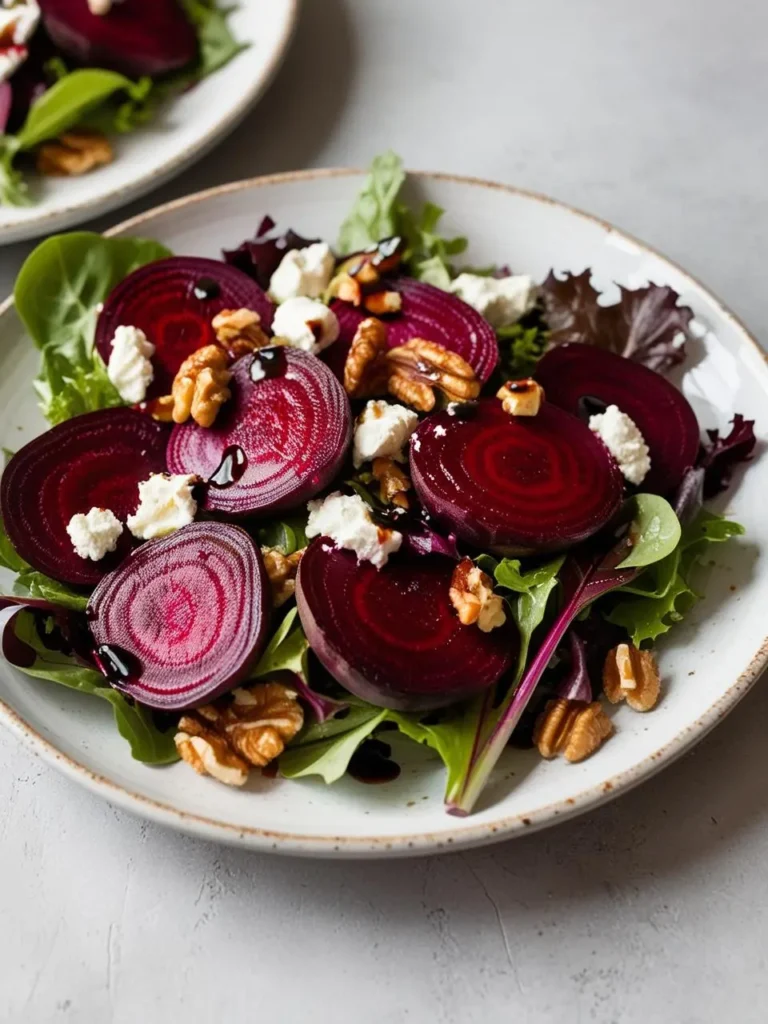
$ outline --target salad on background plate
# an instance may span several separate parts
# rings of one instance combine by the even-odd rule
[[[232,10],[215,0],[0,0],[0,205],[27,205],[31,200],[27,182],[31,171],[44,176],[71,177],[83,175],[112,162],[115,156],[111,140],[117,135],[139,130],[152,120],[162,102],[191,88],[222,67],[245,47],[234,36],[227,21]]]
[[[665,696],[654,646],[700,598],[711,547],[744,532],[704,503],[730,485],[734,467],[754,453],[753,424],[734,411],[730,433],[702,432],[692,407],[666,375],[685,361],[694,316],[668,285],[622,290],[617,304],[602,305],[589,275],[558,267],[537,283],[502,249],[495,267],[458,267],[467,241],[440,235],[440,208],[409,209],[400,198],[404,175],[396,156],[380,156],[333,244],[263,218],[256,235],[214,260],[173,254],[152,240],[76,233],[49,238],[32,253],[19,274],[14,295],[19,315],[42,357],[34,387],[51,429],[8,457],[0,484],[0,562],[17,577],[1,611],[4,656],[21,671],[107,700],[135,759],[157,766],[181,759],[214,784],[242,786],[252,773],[384,782],[399,774],[388,740],[394,732],[431,749],[446,765],[446,809],[470,814],[507,745],[535,747],[543,758],[579,762],[622,740],[610,711],[618,702],[648,714]]]

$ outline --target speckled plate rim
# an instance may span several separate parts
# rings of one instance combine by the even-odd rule
[[[244,93],[224,118],[194,143],[181,149],[163,163],[140,174],[132,181],[97,194],[93,197],[73,203],[66,203],[17,223],[2,226],[0,246],[40,237],[52,231],[63,231],[91,218],[104,215],[145,195],[169,181],[191,164],[203,158],[223,139],[235,129],[264,94],[280,68],[296,29],[302,0],[284,0],[289,5],[282,33],[260,75]]]
[[[529,816],[513,815],[473,826],[471,818],[457,819],[452,831],[437,833],[418,831],[406,834],[362,837],[309,835],[242,826],[183,811],[125,788],[98,774],[62,752],[5,702],[0,699],[0,722],[47,763],[117,807],[157,823],[203,838],[263,851],[292,855],[340,857],[388,857],[420,855],[485,845],[535,831],[586,812],[625,793],[663,769],[694,746],[734,708],[755,683],[768,662],[768,634],[749,660],[749,665],[701,717],[680,731],[673,741],[661,746],[634,766],[580,792],[576,796],[548,804]],[[604,229],[675,268],[692,286],[704,293],[723,317],[729,320],[764,361],[767,357],[743,323],[708,288],[669,258],[611,223],[540,193],[478,178],[435,172],[408,172],[414,179],[435,179],[505,192],[557,207]],[[361,169],[335,168],[281,173],[239,181],[206,190],[163,204],[121,223],[104,233],[109,237],[140,229],[150,218],[223,194],[270,185],[329,177],[361,175]],[[8,313],[14,303],[11,296],[0,305],[0,318]]]

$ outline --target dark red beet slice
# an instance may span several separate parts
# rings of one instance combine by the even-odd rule
[[[65,528],[74,514],[86,513],[93,507],[109,509],[123,522],[138,506],[138,484],[152,474],[165,471],[168,429],[147,416],[129,409],[119,408],[90,413],[75,417],[51,429],[25,446],[11,459],[0,480],[0,500],[3,520],[10,539],[17,552],[36,569],[54,578],[74,585],[93,586],[127,554],[133,541],[125,529],[116,551],[98,562],[82,559],[75,552]]]
[[[268,631],[270,606],[269,585],[260,552],[248,534],[236,526],[218,523],[194,523],[161,540],[144,543],[116,571],[103,579],[90,599],[87,613],[101,668],[111,683],[149,706],[166,709],[180,709],[206,703],[245,680],[262,648]]]
[[[92,14],[86,0],[38,0],[44,23],[49,35],[65,54],[86,65],[111,69],[129,76],[159,75],[182,68],[194,60],[197,52],[197,39],[195,31],[177,0],[122,0],[114,5],[107,15],[99,16]]]
[[[194,257],[172,257],[145,265],[128,276],[112,291],[99,317],[96,330],[96,345],[103,360],[108,363],[116,328],[121,325],[139,327],[156,347],[153,363],[155,375],[148,393],[149,398],[170,393],[173,378],[184,360],[200,347],[217,342],[211,323],[213,317],[224,309],[250,308],[260,315],[265,329],[271,326],[274,307],[257,283],[236,268],[214,260]]]
[[[192,423],[174,427],[168,447],[169,465],[173,473],[193,473],[215,482],[208,489],[205,508],[233,517],[270,513],[302,504],[323,489],[339,471],[351,438],[351,414],[346,393],[329,369],[315,356],[292,347],[263,349],[256,357],[246,356],[233,365],[232,400],[224,406],[213,428],[204,429]]]
[[[477,547],[511,555],[561,550],[585,539],[602,527],[618,510],[624,489],[621,474],[604,445],[579,419],[546,402],[535,417],[513,417],[504,412],[498,399],[481,399],[470,418],[460,418],[445,411],[425,419],[412,437],[410,457],[411,475],[420,500],[437,521]]]
[[[375,705],[402,710],[429,710],[469,697],[492,686],[510,665],[517,652],[517,632],[510,621],[487,634],[475,626],[462,626],[448,598],[455,562],[442,557],[395,556],[379,571],[369,562],[358,562],[353,552],[337,549],[326,539],[318,538],[309,546],[300,563],[296,590],[299,615],[312,649],[329,672],[348,690]]]
[[[682,393],[660,374],[638,363],[616,354],[581,343],[570,343],[553,348],[539,361],[535,374],[550,402],[587,420],[592,409],[588,400],[593,398],[606,405],[614,404],[635,421],[650,449],[651,469],[641,485],[643,491],[669,495],[679,486],[687,469],[695,464],[699,447],[700,431],[694,411]]]
[[[400,346],[413,338],[420,337],[438,343],[462,356],[474,369],[478,377],[483,381],[488,379],[496,366],[499,356],[495,333],[488,323],[476,310],[455,296],[434,286],[405,277],[389,280],[387,286],[401,292],[403,301],[402,312],[386,320],[390,347]],[[340,338],[323,353],[323,358],[341,380],[347,354],[358,325],[368,315],[349,303],[336,300],[331,304],[340,324]]]

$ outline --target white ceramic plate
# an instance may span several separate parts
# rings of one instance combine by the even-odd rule
[[[296,24],[299,0],[239,0],[229,20],[237,40],[251,44],[232,61],[189,92],[171,101],[148,125],[129,135],[113,138],[116,154],[114,163],[78,178],[30,178],[30,193],[35,205],[19,208],[0,206],[0,245],[57,232],[122,206],[168,181],[210,150],[239,123],[265,90],[279,66]]]
[[[475,815],[463,820],[447,816],[442,809],[443,766],[426,751],[406,743],[396,752],[404,770],[398,782],[375,788],[346,779],[327,789],[321,782],[255,779],[239,792],[194,775],[184,764],[157,770],[133,762],[101,702],[22,676],[0,663],[0,717],[25,743],[70,776],[120,806],[157,821],[198,835],[264,850],[323,856],[390,856],[483,844],[535,829],[591,808],[640,782],[689,748],[722,718],[748,690],[768,658],[765,613],[768,602],[768,519],[765,515],[768,460],[759,458],[728,498],[727,509],[747,527],[747,538],[716,553],[706,598],[660,648],[665,694],[657,709],[644,716],[622,707],[612,712],[618,732],[596,756],[579,765],[541,761],[535,754],[508,750]],[[650,280],[674,286],[709,331],[691,355],[683,384],[703,425],[724,427],[735,410],[755,419],[762,439],[767,429],[768,369],[757,346],[737,320],[699,284],[662,257],[604,223],[545,198],[498,185],[437,175],[418,175],[410,183],[413,191],[447,209],[447,228],[470,236],[469,263],[503,261],[542,280],[551,267],[579,271],[592,266],[597,283],[612,299],[616,281],[635,287]],[[275,176],[227,186],[163,206],[115,229],[115,233],[141,234],[159,239],[178,253],[217,256],[221,247],[238,242],[266,213],[305,234],[332,239],[362,179],[357,171],[319,171]],[[30,383],[38,361],[9,303],[0,313],[0,408],[4,409],[0,443],[13,449],[42,430]]]

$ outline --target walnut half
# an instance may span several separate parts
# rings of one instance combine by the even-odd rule
[[[223,310],[213,318],[212,325],[219,343],[225,350],[232,361],[271,344],[270,338],[261,327],[261,319],[258,313],[245,307],[235,310]]]
[[[372,474],[379,484],[379,499],[386,504],[391,504],[407,510],[410,506],[410,501],[407,493],[412,487],[412,481],[402,468],[393,458],[381,456],[373,460],[372,467]]]
[[[180,757],[200,774],[207,774],[228,785],[240,786],[245,783],[251,766],[264,767],[281,754],[287,744],[302,728],[304,717],[296,692],[281,683],[269,681],[235,689],[229,698],[188,712],[180,719],[175,741]]]
[[[344,371],[344,387],[350,397],[357,398],[372,397],[386,393],[388,370],[384,361],[384,355],[387,349],[387,329],[380,320],[371,317],[362,321],[355,332],[346,361]]]
[[[220,408],[232,396],[228,386],[232,375],[228,368],[228,355],[219,345],[208,345],[197,350],[183,362],[177,373],[172,386],[173,408],[172,416],[175,423],[184,423],[191,417],[200,427],[210,427],[214,423]]]
[[[449,592],[449,597],[462,625],[472,625],[476,623],[481,631],[488,632],[504,624],[506,620],[503,598],[493,593],[493,583],[489,576],[479,569],[470,558],[465,558],[460,561],[454,571]]]
[[[436,401],[435,390],[442,392],[449,402],[467,402],[478,398],[481,386],[472,367],[457,353],[450,351],[440,344],[420,338],[413,338],[404,345],[388,350],[385,357],[389,367],[388,388],[390,394],[421,412],[429,412],[434,408]]]
[[[44,143],[37,149],[36,164],[38,172],[47,176],[80,176],[99,166],[110,163],[114,156],[112,146],[104,135],[99,132],[80,129],[63,133],[57,140]]]
[[[279,549],[275,548],[262,547],[261,551],[272,591],[274,606],[279,608],[295,594],[295,583],[298,566],[305,549],[299,550],[286,557]]]
[[[605,695],[610,702],[615,704],[625,700],[630,707],[641,712],[651,710],[658,702],[660,695],[660,676],[653,652],[639,649],[631,644],[620,644],[608,653],[604,666],[603,677],[603,684]]]
[[[569,763],[582,761],[594,753],[613,732],[613,725],[598,701],[589,703],[561,698],[549,700],[536,722],[533,739],[542,757],[550,759],[561,753]]]

